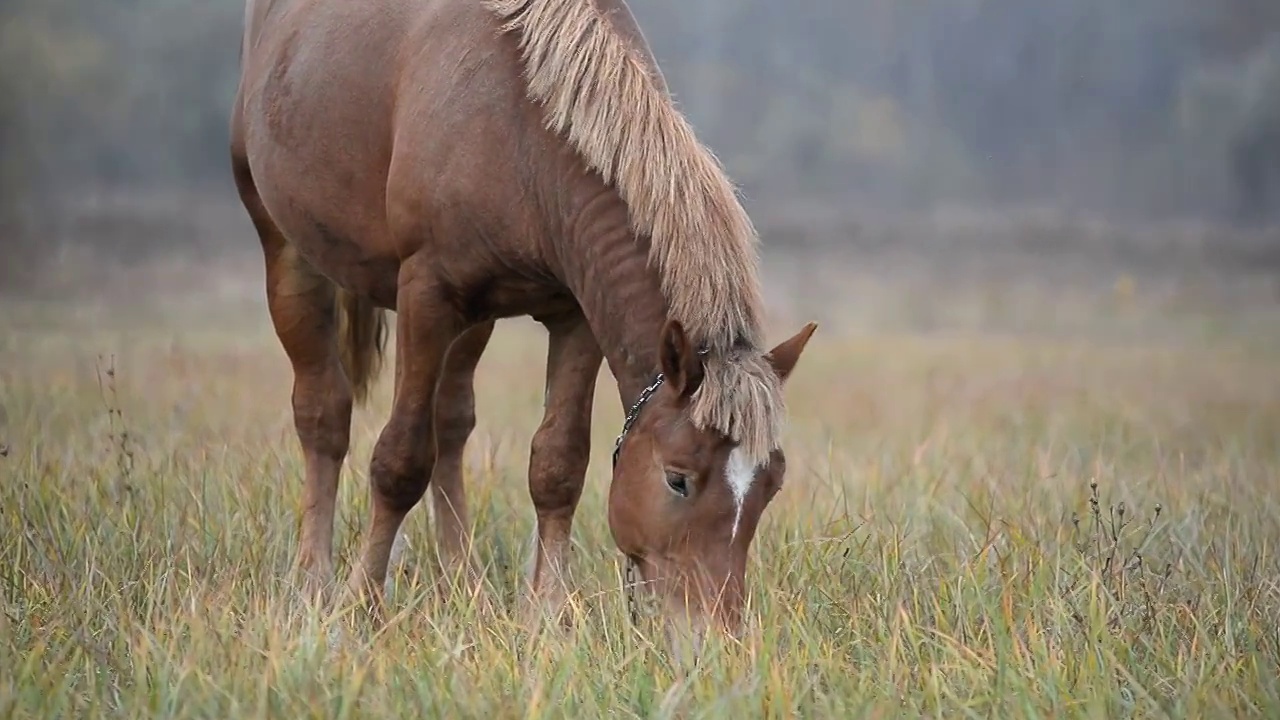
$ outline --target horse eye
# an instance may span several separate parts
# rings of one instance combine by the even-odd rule
[[[666,482],[671,490],[682,497],[688,497],[689,491],[687,477],[680,473],[668,471],[665,476]]]

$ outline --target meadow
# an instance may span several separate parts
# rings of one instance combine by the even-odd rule
[[[468,447],[466,471],[477,555],[487,572],[476,593],[438,593],[429,513],[419,506],[407,522],[407,552],[395,578],[387,626],[303,613],[287,582],[296,539],[301,462],[289,408],[291,373],[256,294],[261,271],[250,261],[243,290],[201,296],[175,282],[132,297],[83,300],[5,300],[0,325],[0,718],[462,717],[682,717],[1280,717],[1280,500],[1280,302],[1223,297],[1106,274],[1094,285],[1041,281],[951,284],[869,271],[824,284],[815,264],[774,285],[770,339],[783,337],[814,316],[822,323],[789,384],[788,477],[757,533],[749,567],[749,630],[740,642],[712,641],[696,666],[674,662],[647,626],[631,627],[620,587],[620,563],[604,518],[609,453],[622,413],[607,368],[598,385],[592,461],[574,529],[577,621],[572,630],[522,625],[518,602],[533,518],[525,483],[529,439],[540,418],[545,334],[525,319],[501,322],[477,376],[478,424]],[[340,496],[336,541],[343,578],[366,516],[367,459],[389,404],[389,371],[369,407],[358,411]]]

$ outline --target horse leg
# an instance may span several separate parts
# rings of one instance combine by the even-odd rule
[[[529,467],[529,490],[536,511],[537,527],[532,578],[533,610],[540,604],[554,615],[563,609],[567,592],[571,526],[582,491],[590,453],[591,416],[597,376],[603,357],[593,333],[581,314],[575,314],[544,320],[549,336],[546,376],[544,417],[532,440]]]
[[[471,557],[467,531],[468,517],[462,471],[464,449],[476,422],[475,410],[474,379],[476,367],[492,335],[495,322],[489,321],[471,327],[451,345],[436,392],[435,409],[435,431],[437,454],[429,485],[432,493],[433,511],[441,569],[445,579],[452,578],[457,570],[464,570],[468,584],[479,580],[479,572]]]
[[[261,240],[265,263],[267,304],[274,330],[292,366],[293,384],[291,400],[295,427],[304,457],[304,481],[301,532],[294,568],[302,575],[305,592],[314,597],[325,592],[333,579],[332,545],[335,504],[341,467],[348,452],[353,391],[340,359],[336,313],[336,288],[309,265],[286,240],[260,202],[245,165],[237,165],[236,182],[244,204]]]
[[[493,332],[495,321],[487,321],[469,328],[450,346],[436,391],[435,406],[435,422],[437,455],[429,483],[431,489],[440,568],[445,579],[452,578],[457,570],[463,569],[470,584],[479,578],[479,572],[471,558],[466,530],[468,524],[465,491],[462,475],[462,463],[465,446],[475,425],[474,373]],[[403,558],[406,543],[403,524],[393,543],[388,564],[391,572],[401,572],[406,562]],[[398,395],[403,362],[398,347],[395,386]],[[390,578],[384,586],[384,592],[389,589]]]
[[[478,569],[471,560],[468,547],[465,489],[462,477],[462,463],[465,446],[475,425],[474,373],[492,334],[495,322],[488,321],[471,327],[450,346],[436,391],[435,406],[435,421],[437,456],[429,483],[432,495],[440,567],[444,576],[451,578],[456,570],[464,569],[470,582],[479,578]],[[402,562],[405,543],[403,524],[392,546],[388,566],[398,572]],[[397,358],[396,391],[398,395],[401,361]]]
[[[370,464],[371,513],[360,556],[348,583],[348,590],[357,597],[380,601],[391,549],[405,516],[421,499],[431,479],[437,451],[434,429],[434,396],[450,345],[467,328],[457,311],[441,300],[443,293],[433,280],[430,269],[421,267],[421,263],[431,261],[421,255],[402,264],[397,302],[397,343],[398,357],[397,386],[391,414],[375,445]]]
[[[389,575],[384,586],[384,594],[390,592],[392,580],[390,576],[391,572],[400,573],[406,572],[404,555],[407,542],[403,523],[394,538],[388,561]],[[400,393],[401,380],[403,373],[403,345],[397,341],[392,401],[393,407]]]

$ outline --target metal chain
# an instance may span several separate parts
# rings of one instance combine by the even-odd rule
[[[651,384],[644,388],[637,399],[629,409],[625,417],[623,426],[615,441],[615,447],[613,451],[612,462],[613,467],[616,468],[622,442],[636,420],[643,406],[661,386],[665,379],[663,374],[659,373]]]
[[[624,588],[626,595],[628,610],[632,624],[638,624],[638,606],[635,594],[636,576],[636,562],[629,556],[625,556],[624,584]]]

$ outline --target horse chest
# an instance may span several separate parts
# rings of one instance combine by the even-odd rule
[[[472,323],[493,319],[526,315],[533,317],[562,313],[575,307],[575,300],[567,290],[553,282],[515,275],[495,275],[487,275],[447,284],[445,288],[446,301],[463,317]]]

